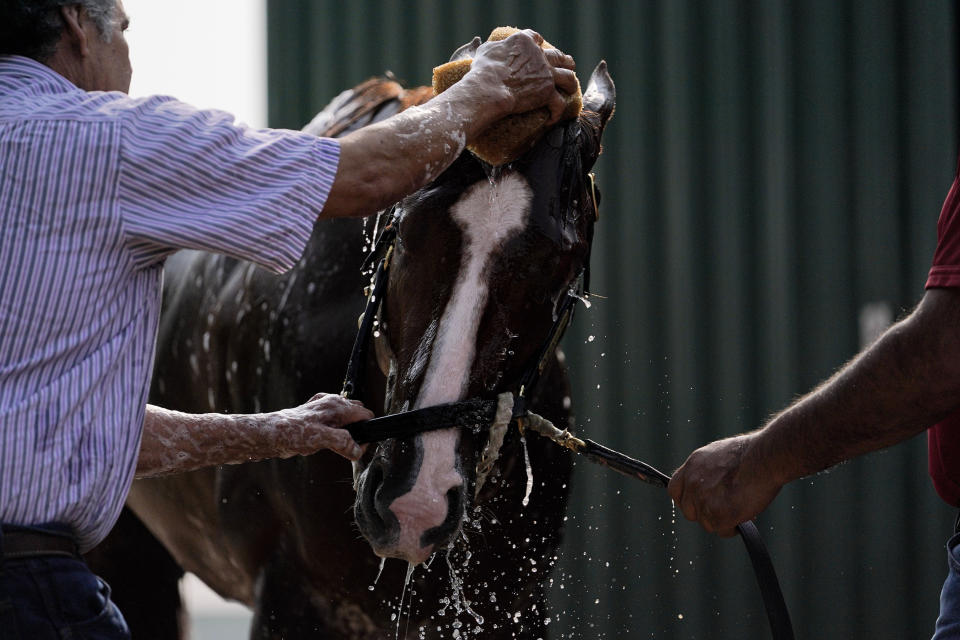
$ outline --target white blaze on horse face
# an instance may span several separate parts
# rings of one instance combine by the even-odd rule
[[[474,358],[478,328],[487,300],[489,287],[483,276],[492,256],[512,238],[525,228],[532,199],[532,191],[521,174],[506,174],[496,182],[482,181],[475,184],[451,207],[451,216],[463,232],[463,256],[461,268],[440,322],[430,361],[417,402],[417,407],[460,400],[466,391]]]
[[[458,275],[440,322],[429,363],[416,403],[415,408],[461,400],[465,394],[475,356],[478,327],[489,295],[489,283],[483,280],[490,260],[509,240],[526,227],[533,192],[522,175],[509,173],[494,181],[481,181],[471,186],[449,211],[463,233],[463,257]],[[420,434],[423,447],[422,463],[411,491],[395,500],[390,508],[402,526],[397,547],[406,551],[413,561],[425,559],[431,549],[420,549],[420,539],[424,532],[443,523],[447,515],[446,492],[464,483],[456,464],[457,429],[446,429]]]

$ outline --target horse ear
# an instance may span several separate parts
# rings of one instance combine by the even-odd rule
[[[600,116],[600,125],[601,131],[614,112],[616,93],[615,86],[611,77],[608,72],[606,62],[601,59],[591,75],[587,88],[582,97],[584,109],[595,112]]]
[[[476,54],[478,48],[482,42],[480,36],[475,36],[471,42],[463,45],[454,51],[448,62],[464,59],[472,59]]]

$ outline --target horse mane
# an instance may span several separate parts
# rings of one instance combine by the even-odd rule
[[[304,128],[305,132],[322,137],[339,137],[375,122],[385,119],[410,107],[423,104],[433,97],[432,87],[424,86],[406,89],[389,73],[385,76],[373,77],[351,89],[344,91],[335,98]]]
[[[341,93],[328,104],[303,130],[308,133],[321,137],[339,137],[417,105],[423,104],[434,96],[434,89],[429,86],[406,88],[388,71],[384,76],[371,77],[362,83]],[[599,134],[605,114],[590,110],[585,104],[582,112],[574,119],[578,120],[586,135],[584,157],[594,160],[601,152]]]

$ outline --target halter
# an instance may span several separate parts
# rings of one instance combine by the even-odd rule
[[[477,468],[476,492],[495,463],[506,429],[515,422],[521,434],[529,430],[595,462],[628,476],[661,488],[667,488],[670,477],[650,465],[588,439],[576,437],[566,429],[559,430],[549,420],[529,411],[528,403],[545,367],[572,319],[576,303],[589,297],[589,267],[594,223],[600,219],[594,173],[588,176],[595,215],[587,227],[587,252],[582,269],[569,284],[555,320],[532,365],[522,374],[517,393],[505,392],[494,398],[474,398],[397,413],[354,423],[345,426],[355,441],[361,444],[394,438],[409,437],[427,431],[456,427],[470,430],[476,434],[486,430],[491,432]],[[379,256],[379,261],[371,285],[366,289],[367,299],[349,361],[341,396],[355,399],[362,391],[362,368],[366,361],[375,320],[380,310],[389,277],[389,269],[397,236],[396,225],[399,216],[396,207],[389,210],[389,220],[379,235],[362,268],[365,274]],[[771,558],[755,524],[750,520],[736,526],[744,543],[757,579],[774,640],[795,640],[788,611]]]

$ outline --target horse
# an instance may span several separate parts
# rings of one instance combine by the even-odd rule
[[[148,583],[139,593],[115,594],[136,638],[175,638],[179,623],[175,581],[184,570],[194,573],[219,594],[253,608],[252,638],[301,638],[458,637],[471,631],[492,638],[545,638],[548,619],[545,590],[562,530],[572,465],[569,455],[548,441],[501,429],[495,444],[492,430],[454,424],[444,428],[372,444],[355,469],[332,453],[212,468],[134,482],[121,524],[87,560],[109,580],[128,582],[135,571]],[[530,406],[559,425],[571,425],[569,384],[559,351],[546,341],[561,302],[570,296],[587,263],[598,196],[589,173],[600,152],[600,138],[614,108],[616,90],[602,61],[592,73],[579,118],[553,126],[524,156],[495,170],[465,151],[444,173],[380,217],[395,233],[389,277],[369,351],[362,361],[363,402],[381,415],[512,390],[533,362],[543,368],[542,383],[528,391]],[[318,223],[300,262],[282,277],[233,258],[184,251],[168,259],[151,402],[182,411],[262,412],[299,404],[319,390],[340,386],[363,303],[361,266],[373,244],[368,221],[334,220]],[[388,79],[378,79],[342,93],[304,129],[318,135],[340,135],[430,98],[429,87],[408,91]],[[387,557],[402,559],[383,568]]]

